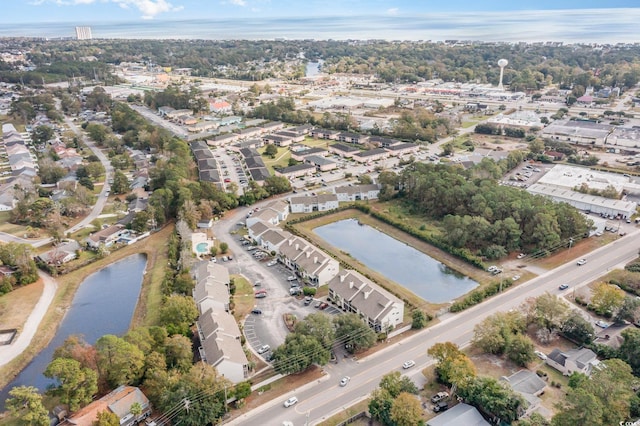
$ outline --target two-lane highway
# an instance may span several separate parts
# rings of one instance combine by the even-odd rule
[[[584,285],[605,274],[613,268],[620,267],[638,256],[640,240],[636,239],[640,231],[636,231],[585,256],[587,263],[581,266],[576,265],[577,259],[507,291],[476,306],[457,314],[448,314],[441,318],[441,322],[385,350],[351,364],[347,372],[341,367],[338,374],[334,374],[335,366],[325,367],[329,377],[282,396],[227,423],[234,425],[265,425],[265,419],[269,419],[269,424],[279,425],[288,420],[295,425],[316,424],[356,402],[365,398],[376,388],[382,375],[395,370],[414,376],[419,375],[421,370],[432,362],[425,352],[435,343],[449,341],[465,347],[471,340],[474,326],[493,313],[518,307],[529,298],[538,296],[546,292],[561,295],[572,291],[575,287]],[[294,394],[300,402],[291,408],[283,407],[283,401]],[[351,381],[345,388],[337,385],[343,374],[351,376]],[[412,358],[417,364],[409,370],[402,370],[402,363]],[[564,283],[569,284],[569,289],[562,291],[557,288]]]

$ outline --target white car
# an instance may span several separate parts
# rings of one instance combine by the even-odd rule
[[[340,382],[340,386],[342,387],[346,386],[349,382],[350,381],[350,377],[348,376],[346,376],[342,378]]]
[[[527,256],[526,255],[525,253],[521,253],[517,255],[517,259],[521,259]]]
[[[270,350],[270,346],[265,344],[266,345],[264,345],[257,349],[258,354],[262,354],[269,351]]]
[[[415,365],[415,361],[411,360],[407,361],[403,364],[403,369],[408,369],[414,366]]]
[[[289,407],[295,405],[298,401],[297,397],[293,396],[294,397],[291,397],[284,402],[284,407],[288,408]]]
[[[535,350],[537,351],[534,351],[535,355],[542,360],[546,360],[547,358],[547,356],[543,353],[539,351]]]
[[[580,266],[581,266],[587,263],[587,260],[585,259],[579,259],[581,260],[577,261],[577,265]]]
[[[601,328],[605,328],[609,327],[609,324],[607,322],[600,320],[599,320],[595,322],[595,325]]]
[[[269,267],[277,265],[277,260],[273,260],[269,262],[265,265]]]

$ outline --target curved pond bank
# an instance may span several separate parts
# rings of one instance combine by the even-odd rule
[[[138,253],[110,265],[87,277],[78,288],[71,305],[53,339],[16,377],[13,381],[0,391],[0,411],[4,411],[5,400],[13,387],[23,385],[34,386],[43,391],[54,382],[42,375],[51,360],[55,349],[63,344],[67,337],[74,334],[81,334],[88,343],[93,344],[97,339],[106,334],[122,335],[127,331],[139,297],[146,263],[146,256]],[[59,280],[60,285],[64,285],[64,275]]]

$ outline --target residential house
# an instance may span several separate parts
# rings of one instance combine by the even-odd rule
[[[202,360],[215,368],[218,373],[234,383],[239,383],[246,380],[249,375],[249,362],[242,347],[240,331],[233,315],[226,312],[209,309],[200,316],[197,322],[197,326],[200,343],[199,352]]]
[[[36,260],[45,264],[52,265],[61,265],[77,258],[77,254],[81,249],[80,244],[75,240],[68,240],[61,243],[49,250],[36,256]]]
[[[148,205],[148,199],[138,198],[137,198],[133,200],[128,204],[128,211],[131,212],[138,213],[146,210]]]
[[[324,129],[314,129],[310,131],[311,136],[315,138],[322,139],[337,140],[340,133],[339,131]]]
[[[297,275],[314,285],[320,286],[325,284],[338,273],[339,267],[339,262],[322,251],[306,241],[296,236],[293,236],[281,244],[278,249],[278,255],[281,262],[291,269],[295,271]]]
[[[491,424],[487,421],[484,418],[474,406],[463,403],[459,403],[443,413],[427,421],[427,426],[490,426]]]
[[[355,155],[360,152],[360,149],[347,145],[338,143],[331,145],[328,149],[330,153],[338,155],[344,158],[351,158]]]
[[[376,161],[387,158],[389,156],[389,152],[383,148],[376,148],[369,150],[365,151],[361,151],[353,155],[352,158],[358,162],[363,163],[370,163],[368,162]]]
[[[310,213],[316,211],[325,211],[339,208],[338,197],[334,194],[320,194],[316,196],[298,196],[289,198],[291,213]]]
[[[211,100],[213,101],[209,101],[209,111],[215,114],[227,114],[232,112],[232,107],[230,103],[226,101],[222,100]]]
[[[540,407],[541,401],[539,397],[544,393],[546,386],[546,382],[533,372],[528,370],[521,370],[508,377],[504,376],[500,379],[507,382],[511,388],[522,396],[526,402],[524,411],[519,415],[524,416],[530,415]]]
[[[261,125],[260,127],[263,129],[263,133],[268,133],[275,132],[281,130],[285,127],[284,123],[277,121],[273,121]]]
[[[85,242],[89,248],[96,249],[101,246],[108,247],[116,243],[119,239],[130,235],[130,231],[126,229],[121,225],[113,225],[98,231],[89,235],[85,240]]]
[[[297,161],[304,161],[306,157],[313,156],[320,156],[325,157],[328,153],[328,149],[320,147],[314,147],[312,148],[305,145],[296,145],[291,148],[291,158]]]
[[[273,226],[278,225],[280,221],[279,218],[278,212],[274,210],[268,208],[264,208],[256,212],[252,215],[246,219],[246,226],[250,227],[257,222],[262,222],[268,225]]]
[[[380,186],[376,184],[367,184],[363,185],[341,186],[334,189],[339,202],[348,202],[377,199],[380,191]]]
[[[270,228],[263,232],[262,232],[256,240],[260,245],[261,247],[270,252],[273,251],[278,252],[281,245],[286,241],[293,237],[292,234],[279,228]]]
[[[337,163],[322,156],[314,155],[310,155],[305,158],[306,163],[314,165],[317,169],[319,171],[323,172],[333,170],[337,168]]]
[[[251,225],[247,225],[248,233],[248,237],[257,242],[260,243],[262,235],[270,229],[272,229],[271,226],[260,220],[254,221]]]
[[[313,165],[304,163],[292,166],[286,167],[275,171],[275,176],[283,176],[291,179],[304,176],[309,176],[316,173],[316,167]]]
[[[387,331],[393,329],[402,323],[404,312],[404,302],[356,271],[343,269],[328,282],[329,288],[329,296],[340,309],[358,314],[367,324],[377,332]]]
[[[294,137],[279,134],[271,134],[263,136],[262,139],[265,144],[273,144],[280,147],[286,147],[291,145],[294,141]]]
[[[267,204],[264,208],[272,209],[278,213],[278,221],[282,221],[286,220],[290,212],[289,208],[289,204],[283,200],[274,200]]]
[[[404,143],[400,142],[384,147],[389,153],[389,155],[394,156],[401,156],[411,154],[416,154],[419,150],[419,145],[412,143]]]
[[[196,266],[194,274],[195,284],[192,294],[196,304],[200,313],[206,312],[211,307],[217,311],[229,311],[230,293],[229,294],[230,277],[227,268],[214,262],[203,261]]]
[[[563,375],[568,376],[575,372],[586,374],[587,376],[590,375],[594,368],[600,368],[600,363],[596,355],[592,350],[585,348],[562,351],[556,348],[551,353],[547,354],[547,358],[545,361],[548,365],[563,373]]]
[[[372,145],[376,146],[377,147],[386,148],[393,145],[397,144],[402,143],[401,141],[384,137],[376,136],[370,136],[368,142]]]
[[[354,133],[342,132],[337,135],[337,139],[339,142],[343,142],[355,144],[362,144],[366,143],[369,139],[368,135],[363,135]]]
[[[151,414],[151,405],[148,399],[140,389],[136,387],[122,385],[111,392],[74,413],[58,425],[65,426],[71,425],[78,426],[93,426],[100,412],[107,411],[115,414],[118,417],[120,426],[127,426],[136,425]],[[140,413],[136,415],[131,412],[131,408],[136,402],[142,409]]]

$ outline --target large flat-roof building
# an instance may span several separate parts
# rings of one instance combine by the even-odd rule
[[[75,31],[77,40],[91,40],[92,38],[92,32],[91,27],[87,26],[77,26],[76,28],[75,26]]]

